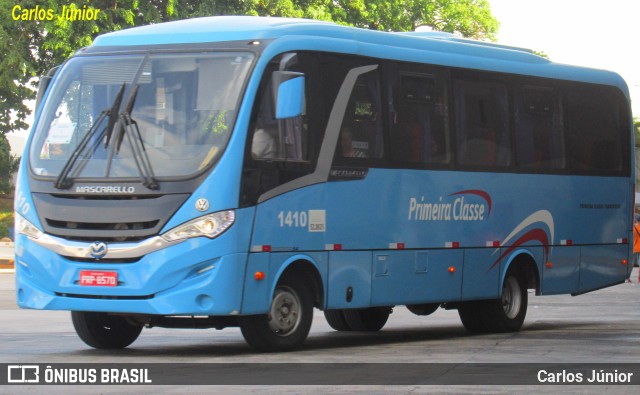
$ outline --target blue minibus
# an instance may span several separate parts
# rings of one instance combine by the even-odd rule
[[[111,349],[128,347],[145,328],[240,328],[245,340],[258,351],[280,351],[300,347],[308,336],[315,308],[322,310],[330,326],[337,331],[379,331],[396,305],[425,317],[440,308],[457,310],[465,329],[474,333],[518,331],[524,323],[529,295],[581,294],[624,282],[630,270],[634,199],[633,142],[629,94],[625,83],[616,73],[558,64],[523,49],[469,40],[441,32],[380,32],[300,19],[248,17],[206,17],[139,27],[103,35],[42,78],[34,124],[19,173],[16,197],[16,300],[21,308],[70,311],[76,333],[90,347]]]

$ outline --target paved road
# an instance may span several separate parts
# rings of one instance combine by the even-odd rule
[[[129,349],[118,351],[91,350],[76,337],[67,312],[21,310],[16,307],[12,274],[0,274],[0,363],[60,363],[69,362],[124,363],[154,362],[169,363],[187,362],[206,363],[236,362],[245,363],[279,362],[298,363],[353,363],[376,362],[401,363],[451,363],[456,364],[479,363],[640,363],[640,286],[637,282],[638,268],[631,277],[635,281],[577,297],[565,296],[530,296],[528,312],[524,330],[517,333],[469,336],[464,330],[455,311],[440,310],[428,317],[415,316],[402,307],[395,308],[386,327],[379,334],[339,333],[330,329],[321,312],[316,311],[313,326],[305,348],[299,351],[279,354],[259,354],[252,351],[244,342],[238,329],[212,330],[174,330],[158,328],[145,329],[140,337]],[[513,393],[513,387],[428,387],[400,386],[304,387],[266,387],[268,393],[330,392],[406,393],[433,391],[451,393]],[[256,388],[234,387],[196,387],[199,392],[206,391],[243,393]],[[562,393],[596,393],[596,387],[560,387]],[[143,391],[142,387],[102,387],[94,393],[121,393],[126,389]],[[618,386],[605,389],[610,393],[637,393],[639,386]],[[518,392],[558,392],[558,387],[519,387]],[[182,393],[180,388],[154,386],[154,393]],[[33,390],[27,387],[9,387],[7,394]],[[69,386],[50,387],[60,393],[69,392]],[[93,392],[94,388],[82,387],[83,392]],[[36,387],[36,392],[41,392],[44,387]],[[635,375],[640,376],[640,364]]]

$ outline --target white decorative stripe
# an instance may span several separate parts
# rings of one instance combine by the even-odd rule
[[[553,218],[551,214],[548,210],[540,210],[535,212],[529,216],[518,225],[507,237],[500,245],[503,246],[508,244],[512,238],[524,229],[534,223],[539,222],[546,224],[550,232],[551,239],[549,244],[553,245],[554,237],[554,223]]]

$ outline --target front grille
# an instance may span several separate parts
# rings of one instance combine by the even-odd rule
[[[76,294],[60,293],[56,292],[57,297],[58,296],[72,298],[91,299],[114,300],[145,300],[154,298],[155,295],[129,296],[125,296],[103,295],[90,295]]]
[[[40,219],[46,233],[70,240],[92,242],[97,240],[116,242],[134,242],[158,235],[169,219],[188,198],[189,194],[173,194],[150,196],[88,196],[34,193],[33,198]]]
[[[98,260],[90,258],[82,258],[66,256],[62,256],[67,260],[80,263],[85,263],[108,264],[128,264],[135,263],[141,260],[143,257],[123,258],[103,258]]]
[[[62,229],[98,230],[121,230],[119,231],[134,230],[151,229],[158,225],[159,220],[140,222],[112,223],[98,223],[76,222],[58,221],[60,220],[47,219],[47,223],[50,227]]]
[[[74,222],[55,220],[47,218],[46,221],[50,233],[55,234],[68,234],[65,238],[71,240],[92,242],[98,239],[102,241],[121,242],[131,242],[143,240],[153,234],[160,220],[137,222],[106,223]]]

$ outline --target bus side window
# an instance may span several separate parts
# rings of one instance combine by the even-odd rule
[[[531,86],[526,86],[516,90],[514,102],[515,112],[515,126],[516,156],[518,165],[525,168],[548,169],[561,169],[565,167],[564,140],[564,133],[562,107],[559,95],[553,89]]]
[[[502,83],[492,82],[463,81],[459,80],[454,82],[454,88],[456,116],[457,155],[459,164],[473,166],[508,166],[511,160],[507,110],[508,109],[506,88]]]
[[[265,73],[264,78],[268,78],[268,82],[259,99],[259,105],[251,145],[251,154],[254,159],[259,160],[304,161],[309,160],[308,145],[308,128],[306,114],[294,118],[279,120],[275,119],[275,106],[271,76],[274,68],[270,66]]]
[[[274,57],[264,71],[254,104],[246,140],[240,205],[245,206],[256,204],[260,196],[272,189],[313,172],[324,130],[326,121],[322,119],[322,101],[320,95],[309,94],[309,92],[318,92],[321,86],[318,76],[318,56],[314,53],[298,53],[294,54],[284,54]],[[273,72],[278,70],[299,72],[305,74],[305,88],[306,94],[304,111],[302,115],[294,118],[279,120],[275,118],[275,106],[272,85]]]
[[[251,149],[252,158],[260,160],[266,160],[279,158],[282,159],[278,151],[279,144],[278,137],[278,122],[274,117],[275,112],[273,100],[273,95],[271,94],[272,86],[270,81],[261,96],[252,142]]]
[[[399,81],[392,85],[390,95],[393,100],[391,104],[392,122],[390,155],[393,162],[398,163],[421,164],[440,164],[449,163],[450,159],[448,122],[447,117],[447,106],[446,89],[442,80],[437,80],[434,76],[410,72],[400,72]]]
[[[381,158],[383,153],[381,106],[378,72],[374,71],[361,75],[357,80],[350,97],[343,120],[340,133],[340,139],[337,145],[337,158]]]
[[[628,133],[625,127],[624,114],[620,109],[622,100],[610,90],[602,87],[578,86],[567,90],[566,99],[567,148],[569,160],[569,166],[578,173],[591,172],[597,174],[612,174],[624,170],[628,161],[628,153],[624,151],[622,141],[628,138]]]

